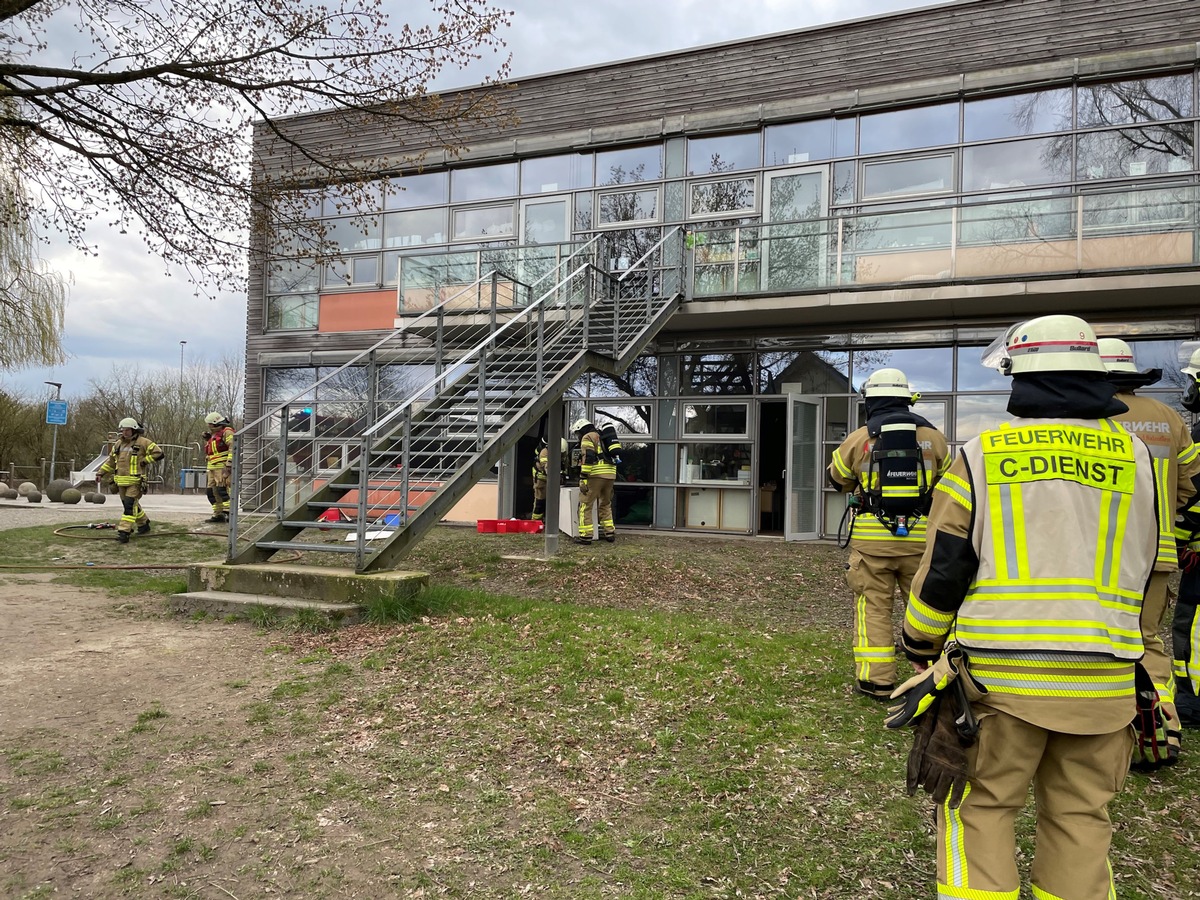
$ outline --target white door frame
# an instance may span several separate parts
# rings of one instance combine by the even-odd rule
[[[784,535],[786,541],[816,540],[821,530],[822,460],[823,406],[820,396],[788,393],[787,398],[787,451],[784,484]],[[808,454],[798,447],[795,437],[798,425],[796,414],[801,407],[812,410],[811,435],[805,435],[804,445],[808,448]],[[810,493],[811,522],[799,522],[798,495],[801,491]],[[796,471],[799,465],[803,465],[804,471]],[[812,459],[806,461],[803,457],[810,454]]]

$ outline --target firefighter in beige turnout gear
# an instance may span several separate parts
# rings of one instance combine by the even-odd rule
[[[597,507],[595,512],[602,538],[609,543],[615,542],[615,523],[613,518],[612,503],[617,470],[615,464],[608,460],[603,450],[599,431],[596,426],[586,419],[578,419],[572,426],[572,431],[579,437],[581,454],[581,469],[577,543],[592,544],[594,532],[592,507]]]
[[[855,606],[853,648],[857,690],[875,699],[886,700],[895,688],[896,670],[893,610],[897,588],[906,599],[925,544],[925,519],[917,516],[902,529],[861,508],[862,499],[880,478],[871,456],[884,429],[896,426],[915,428],[916,446],[920,448],[926,488],[924,502],[928,502],[928,491],[951,463],[946,438],[926,420],[909,410],[917,398],[902,370],[887,368],[874,372],[863,386],[868,424],[851,433],[833,453],[827,472],[830,483],[841,491],[852,491],[859,508],[852,522],[847,582],[854,594]]]
[[[937,781],[949,769],[956,788],[936,808],[938,899],[1017,900],[1021,892],[1013,827],[1033,783],[1036,806],[1036,850],[1031,867],[1033,896],[1042,900],[1097,900],[1116,897],[1108,855],[1112,828],[1106,807],[1126,779],[1135,738],[1130,723],[1140,711],[1135,664],[1143,655],[1140,618],[1143,595],[1158,553],[1155,469],[1147,446],[1111,418],[1127,409],[1107,379],[1091,326],[1074,316],[1046,316],[1012,328],[1005,336],[1000,367],[1014,376],[1008,411],[1017,418],[968,442],[936,488],[925,553],[913,586],[904,625],[904,651],[918,667],[937,661],[948,640],[985,695],[966,705],[979,725],[972,747],[939,742],[940,760],[910,759],[910,770]],[[896,697],[912,708],[910,691],[931,691],[931,680],[947,668],[939,661],[922,683],[902,686]]]
[[[213,412],[206,415],[205,422],[208,430],[205,434],[205,443],[204,448],[206,459],[207,489],[206,493],[212,509],[212,516],[205,521],[212,523],[228,522],[229,513],[233,447],[235,432],[225,415]]]
[[[1179,569],[1174,529],[1176,511],[1189,505],[1200,484],[1200,450],[1193,441],[1181,415],[1156,399],[1135,395],[1134,390],[1158,382],[1163,375],[1159,369],[1137,372],[1131,348],[1124,340],[1106,338],[1099,340],[1099,350],[1111,382],[1118,387],[1116,398],[1128,407],[1128,412],[1113,416],[1128,431],[1140,437],[1147,446],[1154,462],[1159,492],[1158,522],[1159,526],[1158,552],[1153,573],[1143,603],[1141,625],[1146,654],[1142,664],[1154,683],[1166,722],[1167,747],[1161,748],[1166,755],[1158,759],[1135,759],[1140,765],[1148,767],[1175,763],[1179,754],[1181,733],[1180,719],[1175,706],[1175,681],[1161,632],[1174,598],[1169,586],[1171,575]]]
[[[127,543],[135,526],[138,534],[148,533],[151,529],[150,521],[139,502],[144,493],[151,464],[163,457],[163,451],[152,441],[143,435],[141,426],[135,419],[128,417],[121,420],[118,425],[118,436],[112,441],[109,457],[98,469],[103,483],[115,482],[123,509],[123,514],[117,527],[117,541]]]

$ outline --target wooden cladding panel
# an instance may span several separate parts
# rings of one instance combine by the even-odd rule
[[[518,80],[501,95],[504,106],[520,116],[520,123],[500,131],[489,125],[468,125],[461,136],[467,145],[533,135],[687,115],[693,112],[858,90],[980,71],[1125,51],[1132,48],[1178,43],[1183,35],[1200,33],[1200,4],[1176,0],[973,0],[965,2],[716,46]],[[359,158],[395,154],[398,145],[415,150],[428,141],[425,134],[413,128],[356,129],[352,152]],[[346,140],[332,115],[317,114],[289,120],[309,140],[318,144]],[[260,134],[259,148],[265,160],[282,161],[266,151],[270,141]]]

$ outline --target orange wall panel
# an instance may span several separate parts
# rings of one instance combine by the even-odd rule
[[[393,330],[397,307],[397,292],[391,290],[320,295],[319,307],[318,332],[340,332]]]

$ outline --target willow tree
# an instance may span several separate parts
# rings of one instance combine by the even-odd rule
[[[380,172],[421,162],[419,156],[383,161],[355,144],[357,134],[391,128],[421,135],[413,146],[456,151],[461,126],[500,115],[491,83],[508,72],[498,31],[509,23],[509,13],[489,7],[489,0],[430,0],[431,25],[392,24],[380,0],[95,0],[0,0],[0,94],[12,102],[0,115],[0,169],[16,170],[31,188],[29,198],[18,200],[18,214],[61,231],[76,248],[95,253],[104,228],[137,233],[168,267],[179,265],[195,283],[236,290],[243,286],[250,228],[278,234],[277,224],[298,220],[315,195],[334,185],[340,201],[355,206],[378,190]],[[486,54],[496,54],[497,69],[480,90],[439,97],[428,86],[443,70],[472,63]],[[267,166],[250,152],[253,123],[276,136],[290,157],[280,174],[277,155]],[[316,144],[294,125],[297,115],[330,110],[334,112]]]
[[[65,361],[61,341],[67,295],[67,280],[49,267],[41,257],[39,244],[30,222],[19,212],[28,202],[16,173],[9,169],[0,168],[0,370],[13,370],[29,365],[54,365]]]

